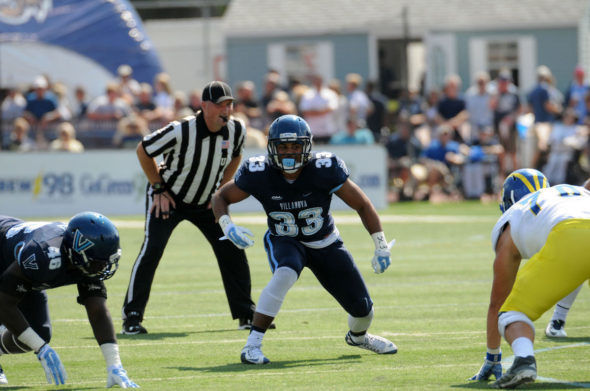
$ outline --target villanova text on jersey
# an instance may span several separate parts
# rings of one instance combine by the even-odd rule
[[[271,167],[267,156],[255,156],[243,162],[235,178],[235,182],[238,187],[256,198],[262,205],[268,217],[268,224],[269,230],[272,235],[292,237],[303,242],[313,242],[321,240],[333,233],[335,229],[334,222],[330,212],[332,194],[340,188],[348,178],[349,173],[343,161],[331,153],[327,152],[312,153],[312,159],[302,168],[298,177],[293,181],[286,180],[280,170]]]

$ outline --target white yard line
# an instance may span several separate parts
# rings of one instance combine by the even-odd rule
[[[195,371],[203,371],[203,374],[185,376],[132,378],[139,384],[150,382],[182,380],[227,377],[292,376],[300,376],[304,374],[312,375],[317,374],[341,372],[340,368],[324,370],[277,370],[271,366],[272,371],[251,371],[245,370],[241,373],[211,373],[212,368],[201,368],[195,367]],[[432,365],[433,364],[403,366],[399,367],[389,366],[371,368],[375,372],[403,370],[405,372],[416,369],[447,368],[472,366],[472,363],[454,362],[453,363]],[[121,346],[146,347],[168,345],[198,345],[211,344],[211,340],[191,341],[154,341],[136,342],[127,344],[124,339],[118,342]],[[296,336],[290,337],[271,334],[266,339],[276,341],[328,340],[327,339],[341,340],[343,335],[317,336]],[[450,335],[483,333],[483,331],[472,332],[458,331],[456,332],[424,333],[380,333],[381,335],[398,336],[428,336],[445,334]],[[590,383],[582,383],[538,376],[537,381],[561,384],[582,388],[590,388]],[[590,343],[583,342],[574,344],[551,347],[536,350],[535,354],[553,350],[574,348],[590,346]],[[226,344],[242,344],[245,338],[222,339],[215,340],[215,343]],[[95,348],[95,344],[80,346],[57,346],[56,348],[61,350],[68,349],[80,349]],[[103,383],[103,379],[74,382],[69,382],[70,385],[86,385]],[[515,357],[509,356],[503,362],[505,371]],[[43,383],[33,383],[30,385],[40,385]],[[333,360],[326,357],[326,361]]]
[[[381,221],[385,223],[442,223],[446,224],[451,223],[465,224],[470,223],[494,223],[498,217],[479,215],[474,216],[434,215],[380,215]],[[244,216],[239,214],[232,216],[232,220],[236,223],[241,224],[266,225],[267,221],[265,216],[261,215],[252,215]],[[334,215],[335,224],[350,225],[361,224],[360,218],[355,215]],[[144,220],[113,220],[114,224],[121,228],[144,228]]]
[[[262,376],[274,377],[279,376],[294,376],[336,373],[341,373],[343,368],[339,368],[324,370],[278,370],[272,366],[272,361],[269,367],[267,366],[268,371],[260,370],[263,368],[254,368],[251,366],[244,366],[244,370],[240,372],[233,371],[225,373],[216,370],[216,367],[208,367],[204,368],[194,367],[193,371],[201,371],[204,373],[197,375],[162,377],[147,377],[139,378],[131,375],[132,380],[141,386],[145,382],[168,382],[176,380],[185,380],[234,377],[255,379]],[[397,368],[393,366],[372,367],[370,372],[381,372],[404,371],[416,369],[421,370],[430,370],[433,368],[448,368],[468,366],[472,364],[464,363],[453,363],[451,364],[439,364],[435,365],[431,364],[406,366]],[[68,378],[68,386],[76,386],[96,384],[104,384],[104,379],[71,382]],[[31,382],[30,386],[38,386],[47,385],[44,382]],[[233,363],[224,364],[217,366],[220,368],[233,364]],[[326,358],[324,361],[335,362],[335,359]],[[281,364],[281,361],[276,361],[277,364]],[[346,362],[346,358],[341,361]],[[239,361],[234,363],[238,365]],[[321,362],[323,360],[316,360]]]
[[[150,382],[182,380],[227,377],[290,376],[300,376],[304,374],[312,375],[317,374],[341,372],[340,368],[324,370],[277,370],[271,366],[272,371],[251,371],[245,370],[241,373],[211,373],[212,368],[201,368],[195,367],[195,371],[203,371],[204,373],[197,375],[165,377],[146,377],[142,378],[132,377],[139,384]],[[400,370],[406,372],[410,370],[420,369],[445,368],[472,366],[472,363],[454,362],[455,363],[431,365],[433,364],[403,366],[397,367],[393,366],[375,367],[371,370],[376,372]],[[210,344],[211,340],[205,341],[154,341],[128,344],[134,347],[146,346],[177,345],[197,345]],[[585,383],[569,381],[546,377],[538,376],[537,381],[560,384],[582,388],[590,388],[590,383]],[[273,338],[272,334],[266,339],[275,341],[300,340],[342,339],[341,335],[336,336],[282,337]],[[536,353],[554,350],[589,346],[589,343],[584,342],[535,350]],[[230,339],[215,340],[215,343],[223,343],[240,344],[244,342],[244,338]],[[100,380],[89,380],[77,382],[69,382],[70,385],[78,385],[99,384],[104,381]],[[67,349],[95,348],[95,344],[85,346],[61,346],[57,349]],[[512,361],[514,356],[510,356],[503,361],[504,370]],[[128,345],[123,341],[119,341],[121,346]],[[460,332],[451,332],[445,334],[457,334]],[[411,334],[395,334],[390,335],[413,335]],[[39,385],[43,383],[34,383],[30,385]],[[432,334],[415,334],[428,336]],[[326,358],[327,362],[332,359]]]
[[[572,386],[583,388],[590,388],[590,383],[585,383],[575,382],[546,377],[537,376],[537,381],[562,384]],[[579,343],[549,347],[535,350],[535,354],[550,351],[590,346],[590,343],[586,342]],[[509,356],[502,361],[503,370],[507,370],[511,365],[514,359],[514,356]]]

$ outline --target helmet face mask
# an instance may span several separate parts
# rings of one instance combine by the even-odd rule
[[[121,256],[121,249],[118,250],[117,253],[113,254],[107,259],[93,258],[89,258],[84,251],[77,253],[71,248],[67,248],[68,255],[73,265],[77,267],[85,276],[93,278],[97,278],[101,280],[105,280],[113,276],[118,268],[118,262]]]
[[[270,164],[274,167],[286,173],[294,173],[307,164],[311,158],[312,136],[311,131],[306,121],[300,117],[293,115],[284,115],[275,120],[271,125],[269,130],[267,150],[269,158]],[[293,144],[301,145],[301,148],[296,148]]]
[[[121,251],[119,243],[119,235],[117,230],[113,223],[104,216],[97,213],[89,212],[84,212],[74,216],[70,221],[67,226],[62,245],[71,263],[81,271],[85,276],[102,280],[112,277],[118,268],[118,262],[121,256]]]
[[[500,210],[504,213],[514,204],[527,195],[535,192],[541,189],[550,187],[549,183],[544,174],[537,170],[533,169],[520,169],[511,173],[505,180],[502,189],[500,206]]]

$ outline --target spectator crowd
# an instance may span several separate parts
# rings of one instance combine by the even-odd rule
[[[536,86],[529,91],[521,91],[514,81],[512,71],[505,69],[495,72],[494,77],[483,71],[476,74],[471,84],[465,88],[459,75],[448,74],[440,90],[420,91],[410,88],[395,100],[384,96],[373,81],[365,81],[359,74],[349,73],[343,82],[339,79],[325,80],[321,75],[311,75],[305,80],[293,80],[287,85],[281,84],[281,75],[272,69],[264,75],[262,90],[258,93],[253,81],[242,81],[233,86],[236,99],[234,115],[247,126],[246,147],[264,148],[269,124],[283,114],[298,114],[306,119],[313,132],[315,149],[330,149],[326,144],[339,145],[382,144],[388,152],[390,200],[423,200],[438,201],[466,199],[496,200],[499,188],[506,174],[521,167],[533,167],[545,172],[551,184],[565,183],[578,184],[590,175],[590,149],[588,141],[590,122],[590,86],[581,67],[574,68],[571,83],[565,91],[557,90],[551,70],[545,66],[538,66]],[[43,75],[36,77],[27,90],[7,89],[1,105],[0,147],[4,151],[58,151],[81,152],[85,149],[108,148],[134,148],[144,135],[172,121],[194,113],[201,106],[201,90],[186,92],[172,89],[169,74],[159,73],[151,84],[136,82],[131,66],[121,65],[118,69],[118,77],[105,86],[104,94],[90,99],[82,86],[76,87],[71,102],[66,86]]]

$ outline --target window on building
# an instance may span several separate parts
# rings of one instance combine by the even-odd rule
[[[519,47],[517,41],[487,41],[487,68],[492,79],[496,78],[502,69],[506,69],[510,70],[514,84],[519,85]]]
[[[221,17],[226,10],[230,0],[168,0],[164,1],[160,0],[129,0],[135,8],[142,20],[165,19],[175,19]]]
[[[289,78],[296,79],[307,83],[307,78],[312,74],[317,73],[318,63],[317,45],[311,44],[289,45],[291,44],[285,46],[285,71]]]
[[[308,82],[308,76],[316,74],[321,75],[326,82],[334,76],[334,63],[333,46],[330,41],[301,42],[277,42],[273,43],[268,46],[268,67],[277,70],[283,79],[280,81],[285,85],[290,85],[295,81],[304,82]]]

